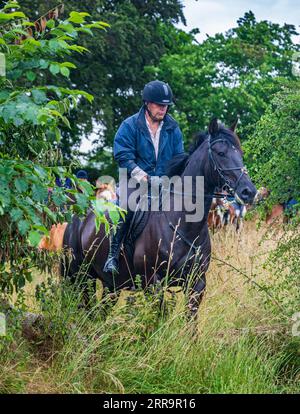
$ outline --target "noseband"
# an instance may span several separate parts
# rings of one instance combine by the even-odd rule
[[[243,203],[241,199],[235,194],[239,183],[244,174],[249,174],[244,166],[228,168],[225,169],[220,167],[216,161],[214,157],[212,149],[213,145],[214,145],[219,142],[224,142],[228,143],[229,142],[225,139],[220,138],[212,142],[211,141],[211,135],[209,135],[208,138],[208,148],[209,160],[213,166],[214,170],[218,172],[219,176],[224,180],[225,184],[222,189],[225,190],[224,186],[227,186],[228,190],[232,193]],[[234,186],[232,184],[229,180],[224,174],[224,172],[229,171],[233,171],[236,170],[241,170],[241,173],[236,182]],[[234,145],[232,145],[232,148],[236,149]]]

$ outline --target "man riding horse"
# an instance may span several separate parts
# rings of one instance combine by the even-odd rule
[[[170,86],[166,83],[156,80],[146,84],[142,92],[143,105],[139,112],[123,121],[116,134],[114,142],[114,156],[120,168],[126,168],[129,177],[133,178],[139,183],[144,180],[150,184],[150,177],[155,176],[162,176],[167,162],[171,160],[175,155],[184,153],[182,133],[177,123],[168,113],[169,106],[173,104],[173,95]],[[133,215],[133,211],[128,209],[125,221],[120,220],[118,224],[116,233],[112,237],[108,258],[102,271],[113,274],[118,274],[119,270],[119,254],[121,245],[124,238]]]

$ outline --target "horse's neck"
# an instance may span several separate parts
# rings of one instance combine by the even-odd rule
[[[187,220],[187,215],[193,214],[193,212],[189,212],[184,209],[184,203],[182,203],[183,207],[183,211],[174,211],[170,212],[172,223],[176,225],[180,218],[180,228],[187,233],[190,238],[196,237],[202,230],[206,228],[208,214],[211,206],[212,199],[211,195],[213,194],[215,187],[215,183],[211,181],[212,173],[207,154],[207,150],[204,143],[198,151],[201,151],[202,156],[199,161],[199,152],[192,155],[181,176],[181,182],[184,183],[184,177],[192,177],[193,185],[193,193],[194,193],[196,182],[196,176],[204,176],[204,203],[203,216],[200,220],[193,222]],[[190,188],[188,192],[192,191]],[[196,200],[196,193],[195,196],[195,202]]]

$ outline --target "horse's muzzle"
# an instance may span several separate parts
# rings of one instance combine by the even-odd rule
[[[252,204],[256,195],[257,191],[255,186],[251,183],[248,184],[238,189],[238,191],[236,192],[239,199],[245,204]]]

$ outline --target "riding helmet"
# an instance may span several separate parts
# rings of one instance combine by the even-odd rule
[[[170,87],[167,83],[157,80],[147,83],[145,86],[142,93],[142,98],[144,102],[151,102],[162,105],[172,105],[173,103],[173,95],[172,91]]]

